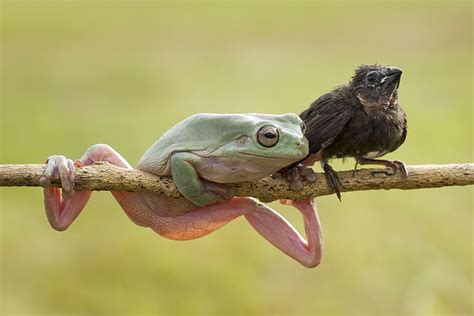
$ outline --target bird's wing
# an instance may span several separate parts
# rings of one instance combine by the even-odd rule
[[[339,134],[350,119],[352,115],[351,108],[342,102],[337,102],[330,93],[322,96],[311,104],[310,108],[309,108],[299,115],[306,125],[306,130],[305,135],[309,142],[309,148],[310,154],[314,154],[318,152],[322,149],[330,145]]]

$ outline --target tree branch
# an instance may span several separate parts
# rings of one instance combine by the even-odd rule
[[[387,175],[387,169],[367,169],[359,170],[353,176],[353,171],[343,171],[338,173],[342,183],[341,192],[387,189],[400,189],[404,190],[424,188],[434,188],[448,186],[461,186],[474,184],[474,163],[464,164],[430,165],[406,166],[409,173],[408,178],[403,178],[399,175]],[[79,191],[98,191],[102,190],[115,191],[154,192],[173,197],[180,197],[179,193],[170,177],[160,177],[136,169],[130,170],[119,168],[104,162],[100,162],[93,165],[78,168],[75,177],[75,189]],[[311,196],[315,197],[332,194],[332,190],[328,186],[324,174],[318,173],[316,182],[308,185],[301,191],[297,192],[291,191],[285,180],[268,177],[254,183],[240,183],[236,185],[236,196],[253,196],[264,202],[268,202],[280,199],[300,199]],[[7,164],[0,166],[0,186],[39,186],[39,178],[43,175],[45,164]],[[60,187],[60,180],[52,182],[53,186]]]

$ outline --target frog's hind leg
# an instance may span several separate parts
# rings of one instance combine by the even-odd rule
[[[44,187],[44,203],[48,220],[53,228],[60,231],[67,229],[84,208],[92,193],[88,191],[74,191],[74,174],[76,167],[81,167],[85,165],[90,165],[97,161],[106,161],[117,166],[125,168],[132,168],[125,159],[108,145],[99,144],[91,146],[81,158],[75,162],[63,156],[50,156],[47,160],[47,165],[44,173],[40,180],[40,184]],[[62,189],[53,187],[49,187],[52,179],[61,179]]]
[[[140,196],[127,195],[125,192],[114,192],[115,197],[124,210],[128,213],[142,214],[143,222],[137,224],[148,227],[163,237],[174,240],[190,240],[199,238],[207,235],[215,231],[236,218],[249,212],[256,203],[252,200],[247,198],[234,198],[223,202],[219,202],[203,207],[197,207],[189,201],[183,198],[176,199],[160,195],[146,194],[140,194]]]
[[[191,209],[187,212],[176,216],[153,216],[148,226],[164,237],[176,240],[187,240],[202,237],[218,229],[239,216],[244,215],[248,222],[267,240],[282,251],[307,267],[314,267],[318,265],[321,259],[322,251],[322,235],[318,216],[313,201],[291,201],[287,203],[296,207],[303,215],[307,240],[302,237],[282,216],[270,208],[260,203],[256,199],[236,197],[230,200],[209,205],[204,207]],[[161,204],[156,200],[156,207],[169,207],[163,199]],[[188,203],[185,199],[180,199],[184,202]]]
[[[286,200],[284,204],[288,204],[297,208],[303,216],[307,241],[293,228],[294,227],[279,214],[272,209],[264,205],[259,204],[250,212],[245,215],[248,222],[266,239],[276,247],[308,268],[316,267],[320,263],[322,256],[323,244],[322,233],[319,218],[314,200],[298,201]]]

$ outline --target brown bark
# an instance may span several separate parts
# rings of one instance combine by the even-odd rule
[[[399,175],[386,175],[386,169],[367,169],[359,170],[354,175],[352,171],[343,171],[338,173],[342,183],[341,192],[386,189],[400,189],[407,190],[412,189],[470,185],[474,184],[474,164],[470,163],[463,164],[406,166],[410,177],[404,179]],[[136,169],[130,170],[119,168],[103,162],[77,169],[75,179],[75,189],[79,191],[85,190],[96,191],[104,190],[115,191],[155,192],[173,197],[179,197],[180,195],[171,178],[156,176]],[[332,190],[328,186],[323,174],[318,173],[316,182],[308,185],[301,191],[297,192],[291,191],[285,180],[268,177],[254,183],[240,183],[236,185],[236,196],[251,196],[266,202],[282,199],[300,199],[311,196],[315,197],[332,194]],[[0,166],[0,186],[39,186],[39,180],[45,168],[44,164],[8,164]],[[60,187],[60,180],[52,182],[54,186]]]

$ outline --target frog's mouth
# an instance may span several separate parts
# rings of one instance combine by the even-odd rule
[[[283,157],[279,156],[280,157],[272,156],[268,156],[255,154],[241,151],[238,151],[240,154],[245,155],[257,157],[269,159],[269,158],[274,159],[286,160],[288,159],[287,157]]]

